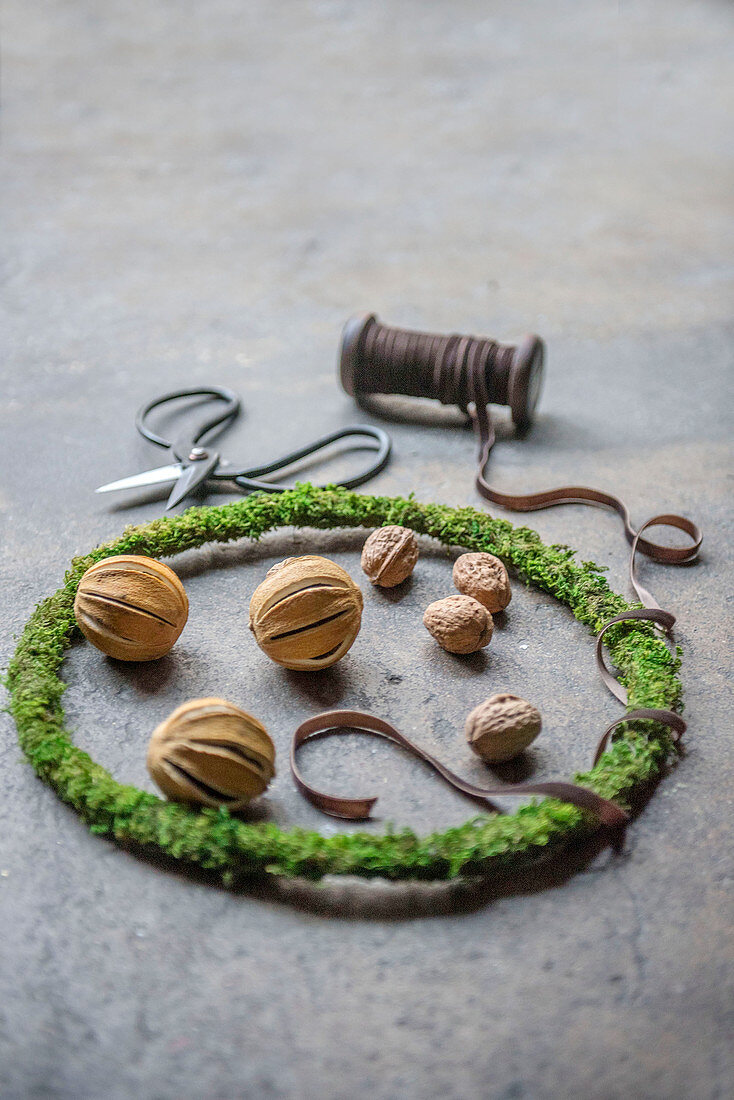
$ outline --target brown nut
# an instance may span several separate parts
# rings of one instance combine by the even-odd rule
[[[153,732],[148,748],[147,765],[151,776],[166,797],[173,800],[238,810],[265,790],[274,776],[275,746],[261,723],[235,705],[219,698],[203,698],[190,701],[180,706]]]
[[[361,558],[361,566],[371,583],[377,586],[389,588],[398,585],[411,575],[418,559],[419,553],[417,541],[414,534],[410,529],[397,525],[391,525],[376,529],[367,539],[364,545]]]
[[[462,554],[455,562],[453,568],[453,581],[459,592],[469,595],[481,603],[492,613],[497,613],[503,610],[509,605],[512,595],[508,573],[503,563],[491,554],[482,552]]]
[[[467,740],[472,750],[488,763],[497,763],[511,760],[529,746],[540,733],[542,721],[539,711],[524,699],[512,694],[502,693],[493,695],[471,711],[466,720],[465,729]]]
[[[452,595],[429,605],[424,613],[423,620],[425,626],[440,645],[449,652],[460,654],[470,654],[489,644],[493,631],[493,623],[492,616],[483,605],[471,597],[464,595]]]
[[[334,664],[350,649],[360,629],[363,603],[361,591],[346,571],[330,560],[314,555],[288,559],[272,567],[253,594],[250,604],[250,627],[259,646],[276,663],[293,670],[317,670]]]
[[[170,650],[183,630],[188,616],[188,600],[184,587],[176,574],[165,564],[144,556],[124,555],[104,559],[90,567],[81,578],[74,601],[74,614],[81,631],[94,646],[110,657],[126,661],[146,661],[160,658]]]

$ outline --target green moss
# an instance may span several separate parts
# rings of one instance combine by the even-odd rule
[[[569,547],[543,544],[536,532],[472,509],[418,503],[412,499],[367,496],[337,488],[322,490],[304,484],[281,495],[257,494],[225,506],[188,509],[182,516],[161,518],[147,525],[127,528],[120,538],[74,560],[61,589],[40,604],[27,623],[8,671],[7,682],[21,746],[38,775],[85,819],[94,833],[162,852],[174,858],[217,871],[227,881],[253,872],[317,878],[329,873],[397,878],[442,879],[523,863],[550,846],[592,833],[598,826],[594,818],[578,808],[550,798],[525,806],[512,815],[477,816],[459,827],[420,838],[407,830],[379,835],[357,833],[326,837],[300,829],[284,831],[269,823],[249,824],[220,809],[195,811],[119,783],[74,744],[64,722],[59,666],[76,629],[72,605],[80,577],[94,561],[125,552],[164,558],[207,543],[259,537],[276,527],[349,528],[399,523],[448,545],[492,552],[514,568],[526,582],[556,597],[596,634],[607,620],[631,606],[609,588],[601,570],[590,562],[578,562]],[[629,694],[629,708],[676,709],[682,696],[676,660],[648,622],[631,622],[609,630],[609,651]],[[662,771],[673,749],[667,728],[650,722],[630,722],[624,726],[595,769],[574,777],[603,797],[625,801]]]

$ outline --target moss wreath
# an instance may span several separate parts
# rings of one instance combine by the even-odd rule
[[[65,651],[77,630],[73,612],[74,595],[83,572],[96,561],[125,552],[164,558],[208,543],[258,537],[277,527],[348,528],[401,524],[450,546],[493,553],[515,568],[520,577],[567,604],[576,618],[597,633],[606,621],[632,606],[611,590],[597,565],[575,560],[574,551],[563,545],[543,545],[537,533],[469,507],[455,508],[406,499],[363,495],[337,488],[321,489],[300,485],[279,495],[258,493],[228,505],[191,508],[181,515],[126,528],[121,537],[73,560],[62,587],[36,607],[23,632],[6,677],[20,744],[39,777],[82,816],[95,834],[110,836],[123,845],[142,847],[216,872],[230,885],[239,877],[261,874],[318,878],[328,874],[405,879],[442,880],[522,864],[563,843],[587,836],[600,827],[595,816],[551,797],[522,806],[515,814],[473,817],[461,826],[421,838],[406,830],[377,835],[361,833],[327,836],[297,828],[285,831],[270,823],[247,824],[224,809],[195,811],[118,782],[72,742],[60,703],[65,686],[58,673]],[[628,708],[679,708],[683,688],[677,676],[679,662],[647,621],[614,625],[605,635],[609,650],[629,695]],[[574,778],[605,798],[625,801],[662,772],[675,747],[669,730],[659,723],[637,720],[623,723],[595,768]]]

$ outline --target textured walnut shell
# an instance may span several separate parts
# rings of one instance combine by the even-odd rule
[[[309,555],[287,559],[271,568],[263,581],[254,592],[250,604],[250,627],[259,646],[276,663],[293,670],[317,670],[334,664],[350,649],[360,629],[363,603],[361,591],[346,571],[335,563],[318,556]]]
[[[108,656],[124,661],[146,661],[160,658],[170,650],[183,630],[188,616],[188,600],[184,587],[176,574],[166,565],[148,557],[123,555],[105,559],[91,566],[81,578],[74,601],[74,613],[79,627],[90,642]]]
[[[218,698],[201,698],[180,705],[153,733],[148,747],[147,764],[151,777],[168,799],[215,807],[224,806],[232,810],[240,809],[265,790],[274,776],[275,746],[261,723],[233,704]]]
[[[503,563],[491,554],[481,552],[463,554],[455,561],[453,569],[453,583],[460,592],[472,597],[480,602],[492,613],[503,611],[510,603],[512,595],[508,573]]]
[[[496,763],[511,760],[527,748],[540,733],[542,722],[540,712],[532,705],[522,698],[512,694],[504,693],[493,695],[471,711],[466,720],[465,729],[467,740],[473,751],[487,762]]]
[[[440,645],[449,652],[460,654],[470,654],[488,645],[493,633],[493,622],[492,617],[485,607],[476,600],[466,595],[452,595],[431,604],[427,607],[423,617],[424,625]]]
[[[410,529],[397,525],[389,525],[376,530],[366,539],[361,556],[361,566],[371,583],[377,586],[389,588],[400,584],[411,575],[418,559],[419,553],[418,544],[414,534]]]

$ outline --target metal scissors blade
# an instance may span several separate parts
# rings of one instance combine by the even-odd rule
[[[173,508],[215,473],[220,463],[219,453],[210,452],[202,448],[195,448],[191,454],[192,461],[184,464],[181,475],[174,485],[166,506],[167,510]]]
[[[158,446],[165,447],[176,462],[98,487],[97,492],[107,492],[174,483],[166,508],[171,509],[210,477],[227,477],[226,473],[217,473],[219,465],[227,465],[221,462],[219,453],[198,444],[218,428],[226,427],[237,415],[240,407],[239,399],[234,392],[223,387],[208,387],[166,393],[150,401],[139,409],[136,415],[136,426],[141,435]],[[214,398],[219,404],[213,415],[208,415],[195,429],[170,442],[152,430],[147,423],[149,414],[160,407],[179,400],[193,397]]]
[[[178,481],[184,470],[183,463],[175,463],[150,470],[106,484],[97,488],[94,492],[101,493],[131,489],[168,483]]]
[[[219,463],[219,455],[212,455],[207,462],[177,463],[147,471],[98,487],[95,492],[100,493],[174,483],[167,505],[167,509],[174,507],[210,476]]]

